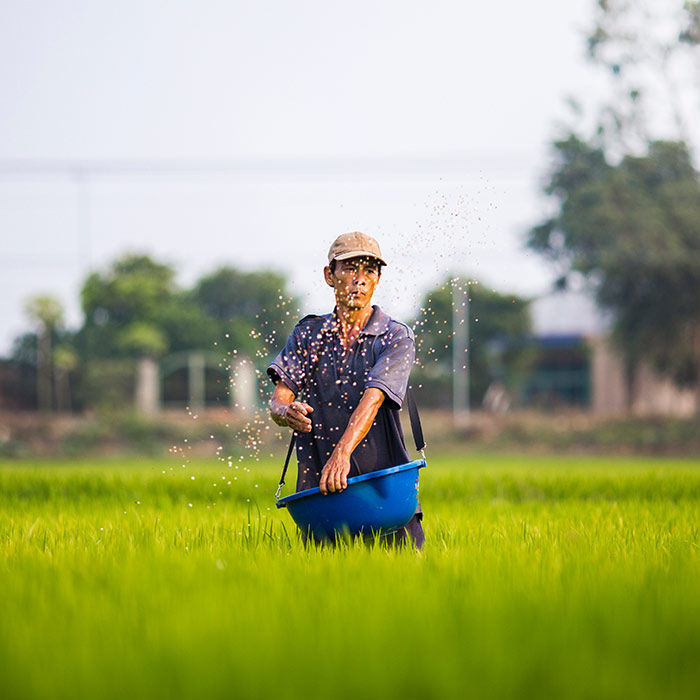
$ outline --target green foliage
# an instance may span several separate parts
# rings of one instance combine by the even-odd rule
[[[700,45],[700,2],[697,0],[686,0],[684,7],[686,13],[686,23],[679,35],[679,41],[695,46]]]
[[[60,301],[50,296],[35,296],[27,301],[25,310],[30,319],[38,325],[39,329],[37,341],[37,386],[38,406],[41,411],[52,411],[53,405],[52,374],[53,370],[52,361],[52,336],[55,331],[63,322],[64,310]]]
[[[662,139],[684,141],[695,147],[700,147],[696,125],[700,116],[698,93],[697,69],[700,64],[700,4],[695,0],[648,0],[644,2],[631,2],[627,0],[598,0],[595,5],[593,26],[589,30],[587,40],[588,54],[592,61],[604,69],[609,79],[603,103],[596,120],[599,134],[609,150],[619,154],[638,152],[649,142]]]
[[[286,512],[271,504],[277,473],[270,465],[248,464],[253,471],[163,460],[76,465],[36,464],[0,468],[0,573],[3,583],[0,653],[5,662],[0,679],[0,696],[11,698],[216,698],[403,697],[468,698],[695,698],[700,681],[696,650],[700,647],[700,556],[697,549],[700,484],[697,461],[481,457],[477,459],[436,459],[421,475],[421,497],[426,515],[426,547],[422,555],[357,544],[334,549],[303,548]],[[318,663],[318,650],[333,650],[335,663]]]
[[[164,332],[152,324],[141,322],[134,322],[125,328],[120,339],[120,347],[130,353],[155,357],[161,356],[167,350],[167,340]]]
[[[123,374],[123,386],[115,387],[112,380],[116,365],[109,362],[146,355],[156,357],[188,350],[221,351],[223,361],[225,354],[263,358],[286,336],[296,315],[296,301],[286,293],[286,280],[281,274],[270,271],[242,272],[227,266],[199,279],[192,289],[179,289],[175,283],[175,270],[169,265],[160,263],[146,256],[128,255],[116,260],[105,272],[95,272],[88,277],[81,291],[84,324],[76,336],[75,343],[85,369],[84,386],[77,390],[87,407],[119,400],[120,404],[131,401],[123,387],[133,387],[132,374]],[[109,373],[109,378],[103,378],[103,369]]]
[[[125,357],[138,355],[141,350],[129,342],[128,336],[134,329],[133,324],[147,324],[155,332],[162,331],[161,318],[167,314],[173,304],[175,292],[174,271],[171,266],[158,263],[146,256],[127,255],[119,259],[104,273],[94,273],[89,276],[81,291],[81,300],[85,320],[80,336],[83,353],[88,359],[120,356]]]
[[[173,295],[169,304],[164,307],[159,319],[159,327],[167,339],[169,352],[173,352],[196,349],[211,349],[217,341],[220,341],[222,336],[220,326],[213,319],[209,318],[197,304],[192,301],[188,291],[179,290]]]
[[[700,63],[700,4],[695,0],[653,0],[647,3],[635,3],[624,0],[597,0],[594,25],[588,33],[588,56],[608,73],[610,88],[594,121],[594,130],[589,138],[578,135],[582,129],[570,127],[568,136],[554,142],[554,162],[545,191],[557,202],[557,213],[529,231],[529,246],[552,260],[559,268],[561,287],[572,272],[581,274],[595,294],[599,304],[610,311],[614,321],[613,335],[627,362],[628,383],[632,382],[636,365],[644,359],[681,386],[700,385],[700,178],[693,165],[692,150],[700,145],[697,140],[698,100],[697,68]],[[577,119],[584,113],[579,105]]]
[[[81,292],[82,306],[87,320],[103,325],[110,322],[121,325],[125,325],[137,318],[145,320],[156,320],[164,305],[168,303],[174,290],[174,271],[171,266],[155,262],[147,256],[127,255],[117,260],[105,274],[95,273],[91,274],[86,281]]]
[[[110,406],[100,414],[78,426],[63,438],[58,448],[61,454],[74,456],[108,452],[114,452],[144,455],[161,455],[166,453],[168,446],[176,442],[182,443],[186,433],[180,426],[162,421],[149,420],[129,410],[117,410]]]
[[[133,401],[136,370],[136,360],[120,357],[119,359],[94,359],[86,365],[80,389],[80,400],[83,405],[102,410],[121,406],[130,405]]]
[[[64,310],[63,306],[59,300],[53,297],[46,295],[41,295],[30,298],[25,305],[25,311],[29,318],[38,324],[43,332],[49,332],[63,323],[64,314]]]
[[[528,302],[514,295],[503,294],[487,289],[476,281],[458,279],[447,281],[427,294],[423,301],[421,314],[413,323],[416,336],[416,353],[418,365],[412,375],[412,384],[423,384],[421,394],[431,405],[447,405],[451,402],[453,359],[453,293],[454,285],[467,291],[469,307],[469,351],[465,356],[464,362],[470,361],[470,400],[479,404],[492,380],[506,380],[510,388],[515,388],[520,373],[528,367],[531,360],[526,344],[530,329]]]
[[[105,449],[108,445],[112,436],[114,435],[114,426],[106,421],[98,419],[94,419],[81,424],[64,438],[60,447],[60,454],[76,457],[89,454],[98,449]]]
[[[37,362],[38,342],[38,337],[36,333],[26,333],[16,337],[13,342],[11,356],[11,360],[17,363],[36,367]]]
[[[635,417],[615,418],[592,422],[581,426],[562,425],[552,421],[540,421],[517,417],[505,422],[497,434],[483,439],[484,448],[510,450],[515,449],[542,452],[550,451],[603,454],[617,453],[650,454],[684,454],[697,455],[700,451],[700,425],[697,419],[660,417],[639,418]]]
[[[269,270],[246,272],[229,267],[222,267],[198,281],[191,293],[191,298],[207,317],[216,322],[219,338],[227,338],[226,344],[237,349],[239,354],[246,354],[253,357],[260,352],[267,355],[268,343],[276,347],[283,342],[290,331],[297,312],[297,302],[286,293],[286,278],[279,273]]]
[[[289,327],[295,302],[286,294],[286,280],[281,274],[269,271],[242,272],[232,268],[222,268],[200,279],[191,290],[180,290],[174,284],[174,269],[144,256],[127,256],[118,260],[104,273],[93,273],[86,282],[81,294],[85,323],[81,332],[85,353],[89,356],[134,356],[141,353],[162,354],[165,350],[212,349],[215,343],[226,341],[227,346],[237,349],[239,354],[253,354],[260,349],[259,335],[262,325],[264,333],[281,334]]]
[[[560,266],[562,279],[573,272],[581,273],[589,282],[600,305],[613,313],[616,338],[631,364],[646,358],[681,385],[692,384],[700,379],[700,222],[700,183],[684,143],[654,142],[643,157],[626,156],[617,164],[609,163],[602,148],[588,144],[572,133],[566,140],[554,142],[555,161],[546,190],[558,203],[558,214],[530,230],[528,245]]]
[[[78,365],[78,358],[75,352],[71,346],[67,344],[63,344],[55,347],[53,354],[54,361],[54,365],[57,371],[68,373],[75,370]]]

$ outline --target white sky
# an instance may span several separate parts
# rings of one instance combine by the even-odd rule
[[[0,339],[0,355],[9,352],[12,338],[28,327],[21,308],[28,295],[50,293],[64,301],[71,325],[79,323],[78,288],[88,269],[103,267],[125,251],[145,252],[175,264],[185,285],[218,265],[271,266],[288,272],[307,310],[326,310],[332,301],[319,276],[329,244],[337,234],[359,228],[378,238],[391,265],[383,279],[379,302],[398,317],[412,314],[421,293],[451,271],[471,275],[500,290],[530,295],[546,292],[553,274],[543,261],[522,249],[525,230],[543,216],[546,205],[538,193],[552,137],[567,95],[595,96],[597,78],[584,61],[584,31],[592,16],[594,0],[534,0],[530,3],[461,1],[239,2],[28,0],[0,3]],[[6,163],[25,159],[136,160],[147,163],[241,161],[239,173],[146,172],[99,175],[83,186],[67,175],[17,175]]]

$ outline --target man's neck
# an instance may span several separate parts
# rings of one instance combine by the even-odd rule
[[[338,332],[345,348],[349,348],[369,321],[374,310],[372,306],[368,305],[359,309],[353,309],[338,305],[336,307],[336,319],[338,326]]]

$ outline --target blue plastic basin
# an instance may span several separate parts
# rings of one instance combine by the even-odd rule
[[[316,539],[333,539],[337,536],[377,533],[386,534],[396,531],[408,522],[416,511],[418,500],[418,470],[426,465],[426,461],[422,459],[349,478],[347,488],[340,492],[323,495],[318,487],[301,491],[277,500],[277,508],[286,507],[295,522],[301,530]]]

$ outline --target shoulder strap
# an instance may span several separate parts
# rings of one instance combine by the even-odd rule
[[[419,413],[411,387],[409,386],[406,392],[407,405],[409,413],[410,422],[414,440],[417,449],[422,455],[426,445],[423,434]]]
[[[280,495],[283,487],[285,483],[285,477],[288,469],[289,463],[296,439],[296,431],[293,431],[286,457],[282,473],[275,496],[276,501],[279,500]]]
[[[416,403],[411,389],[409,385],[406,393],[406,397],[411,427],[416,448],[421,454],[425,460],[424,450],[426,446],[423,435],[421,423]],[[293,430],[282,473],[275,496],[275,500],[279,500],[282,488],[285,484],[285,479],[291,457],[294,447],[297,435],[296,431]]]

